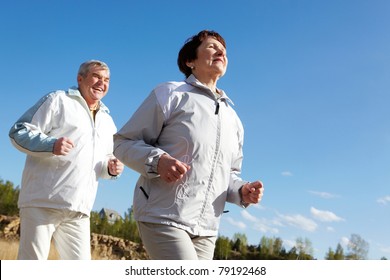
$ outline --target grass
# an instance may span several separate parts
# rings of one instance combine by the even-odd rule
[[[18,252],[19,242],[15,241],[12,241],[0,240],[0,260],[16,260]],[[58,260],[59,258],[58,254],[55,249],[52,245],[51,248],[49,255],[49,260]]]
[[[17,258],[19,243],[18,241],[8,241],[0,239],[0,260],[16,260]],[[48,260],[60,260],[59,255],[56,250],[54,246],[52,244],[49,254]],[[97,260],[101,259],[100,255],[99,257],[99,252],[92,252],[91,260]]]

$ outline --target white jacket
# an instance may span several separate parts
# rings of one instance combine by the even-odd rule
[[[133,205],[135,220],[153,223],[163,223],[181,228],[194,235],[207,236],[215,236],[218,232],[220,218],[223,213],[226,201],[240,205],[240,198],[238,189],[247,182],[240,179],[241,166],[243,157],[242,150],[244,132],[241,122],[229,103],[231,102],[223,91],[221,98],[217,100],[211,90],[203,85],[192,75],[184,82],[171,82],[162,84],[155,88],[126,124],[114,137],[114,153],[116,157],[129,167],[141,174],[135,188]],[[156,167],[159,156],[165,152],[173,157],[190,164],[191,168],[180,182],[172,183],[167,183],[160,178],[156,171]]]
[[[113,143],[113,135],[116,131],[116,127],[110,115],[107,107],[101,103],[94,122],[90,114],[88,106],[84,99],[76,88],[72,88],[67,91],[58,91],[52,92],[42,98],[32,107],[14,124],[9,133],[12,144],[19,150],[27,154],[18,204],[19,207],[43,207],[61,209],[67,209],[81,212],[89,216],[95,199],[97,190],[99,177],[108,179],[116,177],[109,176],[107,165],[109,156],[112,155]],[[55,141],[61,137],[68,137],[74,142],[75,146],[67,156],[57,156],[52,153]]]

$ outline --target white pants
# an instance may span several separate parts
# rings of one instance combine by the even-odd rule
[[[88,216],[79,212],[62,209],[40,208],[30,207],[20,209],[20,242],[18,255],[18,259],[25,260],[47,260],[49,253],[52,238],[59,255],[61,259],[68,260],[78,260],[82,259],[87,260],[91,260],[90,235],[90,221]]]
[[[217,236],[194,236],[181,229],[172,226],[160,224],[137,222],[141,238],[147,252],[152,260],[209,260],[213,259],[215,244]]]

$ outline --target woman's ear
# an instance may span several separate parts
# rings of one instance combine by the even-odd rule
[[[186,62],[187,67],[191,68],[189,69],[194,69],[194,63],[192,62]]]

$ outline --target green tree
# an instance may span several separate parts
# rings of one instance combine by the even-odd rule
[[[233,237],[233,247],[232,249],[236,251],[241,253],[242,258],[246,258],[248,247],[247,249],[248,244],[246,235],[241,233],[235,233]]]
[[[107,235],[111,235],[112,231],[110,223],[108,221],[107,217],[105,217],[101,218],[98,212],[91,212],[90,219],[91,228],[91,232],[93,232],[99,234]]]
[[[274,242],[272,238],[268,238],[265,236],[263,236],[260,241],[259,247],[260,259],[271,259],[271,257],[273,254],[273,244]]]
[[[277,237],[277,238],[274,239],[273,246],[273,255],[279,258],[281,258],[283,255],[284,251],[285,251],[283,247],[283,243],[282,239]]]
[[[328,251],[325,256],[325,259],[328,260],[335,260],[335,253],[332,249],[332,248],[329,247]]]
[[[99,233],[98,230],[98,226],[100,223],[101,218],[100,217],[98,213],[94,211],[93,210],[90,214],[90,231],[93,233]]]
[[[258,252],[259,250],[260,259],[285,259],[286,257],[286,251],[284,247],[283,246],[283,242],[281,238],[275,237],[270,238],[263,236],[260,241],[259,248]]]
[[[296,246],[293,246],[288,252],[286,256],[286,259],[291,260],[295,260],[299,258],[299,255],[298,255]]]
[[[127,240],[139,243],[141,242],[141,238],[140,238],[136,222],[134,219],[132,209],[128,209],[128,213],[125,213],[124,219],[118,219],[113,223],[109,223],[107,217],[101,218],[99,212],[91,212],[90,220],[91,222],[91,232],[118,237]]]
[[[281,238],[275,237],[270,238],[263,236],[260,241],[259,247],[259,258],[262,259],[271,259],[278,260],[285,259],[287,254],[285,249],[283,246],[283,242]]]
[[[0,181],[0,214],[11,216],[18,215],[19,211],[17,204],[18,199],[20,191],[19,187],[15,188],[14,189],[14,185],[12,182],[8,181],[4,182],[1,178]]]
[[[226,260],[230,258],[230,254],[231,250],[232,250],[231,245],[229,238],[221,236],[217,238],[216,243],[214,254],[214,258],[220,260]]]
[[[347,259],[358,260],[362,260],[366,259],[368,254],[369,248],[369,243],[364,240],[360,235],[356,234],[351,234],[351,237],[347,246],[347,247],[349,251],[347,255]]]
[[[334,257],[335,260],[343,260],[345,259],[344,250],[340,243],[338,243],[336,249]]]
[[[313,250],[311,241],[307,238],[303,239],[300,237],[296,239],[296,243],[297,255],[298,253],[297,259],[304,260],[308,260],[313,259],[312,254],[313,256]]]
[[[141,242],[141,237],[140,239],[139,233],[136,222],[133,215],[133,210],[131,207],[126,214],[125,212],[125,216],[123,220],[123,223],[121,231],[121,235],[124,239],[129,240],[135,242]]]
[[[112,236],[119,237],[123,238],[122,233],[121,235],[123,226],[124,223],[122,219],[117,219],[113,224],[112,222],[108,228],[108,230],[107,234]]]

